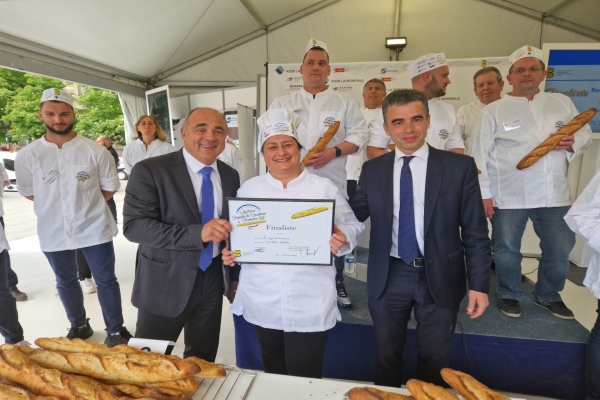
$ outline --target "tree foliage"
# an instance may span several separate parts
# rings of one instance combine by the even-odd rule
[[[125,138],[123,116],[122,111],[117,94],[108,91],[92,88],[85,88],[83,93],[76,101],[77,105],[81,108],[77,110],[77,123],[75,129],[79,134],[94,139],[103,135],[108,136],[113,144],[116,143],[125,144]]]
[[[43,90],[53,87],[58,88],[64,88],[67,82],[26,73],[0,68],[0,140],[5,140],[6,136],[12,142],[40,138],[46,131],[43,123],[39,120],[38,115],[40,100]],[[113,143],[125,144],[123,116],[118,97],[115,93],[80,85],[84,93],[75,99],[76,122],[75,131],[84,136],[94,139],[103,135],[109,136]]]

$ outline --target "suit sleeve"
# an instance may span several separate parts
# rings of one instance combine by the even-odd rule
[[[465,251],[468,284],[469,290],[485,293],[489,292],[490,273],[491,261],[491,245],[488,233],[488,227],[480,191],[478,180],[477,168],[473,159],[469,158],[467,162],[463,191],[460,220],[461,234]]]
[[[204,246],[201,239],[202,224],[186,225],[174,225],[161,222],[161,209],[159,191],[151,172],[145,163],[137,163],[132,170],[130,179],[126,189],[123,212],[123,234],[129,241],[157,248],[172,250],[202,250]]]
[[[368,169],[368,165],[364,164],[359,178],[358,187],[356,192],[354,196],[349,203],[350,206],[356,217],[358,221],[363,222],[370,217],[370,213],[368,205],[367,188],[367,182],[366,173]]]

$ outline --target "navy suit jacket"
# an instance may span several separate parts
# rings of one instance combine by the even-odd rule
[[[437,305],[441,307],[457,307],[468,289],[488,294],[491,262],[491,249],[486,218],[481,196],[476,165],[472,157],[435,149],[430,146],[427,165],[424,212],[424,253],[426,274],[430,290]],[[379,299],[385,291],[389,267],[389,259],[392,241],[393,199],[393,171],[395,155],[394,151],[366,162],[363,166],[356,193],[350,204],[358,220],[363,221],[370,217],[371,225],[367,280],[368,295]]]
[[[202,224],[198,203],[183,154],[182,150],[140,161],[133,167],[127,187],[123,212],[123,234],[131,242],[139,243],[132,297],[132,303],[135,307],[161,316],[174,317],[181,314],[188,302],[194,286],[201,251],[204,251],[204,244],[201,239]],[[240,186],[238,171],[217,159],[217,163],[222,189],[222,219],[228,219],[227,197],[235,197]],[[224,279],[224,295],[230,299],[229,282],[238,280],[240,267],[221,266]],[[221,242],[220,249],[224,246],[226,242]]]

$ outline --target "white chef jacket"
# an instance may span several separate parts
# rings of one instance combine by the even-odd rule
[[[515,169],[520,160],[559,128],[568,122],[579,113],[570,99],[563,94],[540,92],[530,101],[525,97],[517,97],[506,94],[500,99],[486,106],[480,114],[474,131],[471,154],[474,158],[480,171],[479,180],[483,200],[492,198],[494,207],[502,209],[522,209],[567,206],[573,203],[567,179],[567,164],[591,145],[591,130],[588,124],[574,134],[573,153],[565,150],[553,150],[533,165],[521,171]]]
[[[175,147],[166,141],[156,139],[150,143],[150,145],[146,146],[142,139],[136,139],[124,147],[123,152],[124,167],[127,173],[130,174],[133,167],[136,163],[145,159],[170,153],[176,151]]]
[[[353,180],[358,181],[362,169],[362,165],[366,160],[366,149],[364,148],[357,153],[359,154],[352,154],[347,156],[346,171],[347,176],[347,180]],[[369,133],[371,129],[370,125],[371,121],[377,117],[377,115],[381,113],[381,107],[374,109],[369,109],[364,106],[361,110],[367,124],[368,129]]]
[[[465,148],[456,119],[455,113],[452,106],[436,99],[430,99],[428,103],[430,118],[430,126],[427,131],[426,142],[434,148],[442,150],[449,150],[457,148]],[[385,149],[389,152],[388,145],[393,144],[391,137],[386,134],[383,125],[384,121],[382,112],[372,122],[373,128],[370,132],[370,137],[368,146],[371,146]]]
[[[596,174],[574,203],[564,218],[569,227],[576,233],[585,239],[588,245],[594,251],[589,264],[583,284],[600,300],[600,172]]]
[[[10,247],[7,240],[4,228],[0,225],[0,252],[4,251],[5,250],[10,250]]]
[[[472,146],[472,133],[478,117],[485,106],[478,98],[476,100],[460,107],[456,113],[456,117],[460,132],[466,148],[465,154],[470,154]]]
[[[240,152],[236,146],[226,141],[225,147],[222,153],[218,157],[219,160],[227,164],[238,171],[239,176],[240,180],[240,184],[244,182],[244,167],[242,158]]]
[[[358,102],[345,93],[336,92],[329,88],[313,96],[302,88],[295,92],[281,97],[274,100],[269,108],[290,108],[300,117],[301,124],[297,127],[298,136],[300,143],[304,148],[302,152],[302,157],[315,146],[319,138],[323,136],[329,125],[340,120],[340,127],[326,148],[332,148],[345,141],[355,144],[359,149],[353,154],[358,154],[366,144],[368,140],[368,132],[366,122],[360,110]],[[311,173],[330,179],[342,192],[346,194],[346,156],[341,156],[331,160],[327,165],[318,169],[308,168]]]
[[[117,191],[120,186],[113,157],[106,148],[87,138],[78,135],[59,148],[56,144],[49,142],[43,137],[28,145],[17,153],[15,161],[15,170],[19,193],[23,196],[34,196],[34,211],[37,217],[37,231],[42,252],[52,252],[82,248],[109,242],[118,232],[116,224],[101,191]]]
[[[231,310],[236,315],[243,315],[248,322],[265,328],[281,330],[288,332],[316,332],[331,329],[341,317],[336,303],[335,274],[335,266],[242,264],[238,289]],[[357,243],[356,239],[365,226],[357,221],[345,198],[337,187],[330,181],[312,174],[305,168],[300,176],[289,182],[286,188],[268,173],[251,179],[245,182],[238,191],[238,197],[249,197],[298,199],[336,199],[334,223],[347,236],[347,243],[336,253],[341,256],[350,253]]]
[[[0,177],[1,177],[3,181],[10,181],[10,179],[6,170],[0,161]],[[4,215],[3,202],[2,198],[0,197],[0,217]],[[0,190],[0,196],[4,193],[4,182],[2,182]]]

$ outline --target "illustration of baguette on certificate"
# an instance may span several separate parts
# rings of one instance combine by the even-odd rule
[[[333,204],[329,204],[327,205],[317,206],[306,210],[295,213],[290,217],[293,219],[297,219],[305,217],[322,212],[326,211],[333,208]]]
[[[240,227],[254,225],[264,223],[267,221],[265,220],[255,220],[257,221],[253,221],[245,222],[237,224],[237,227]]]

